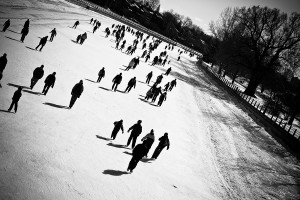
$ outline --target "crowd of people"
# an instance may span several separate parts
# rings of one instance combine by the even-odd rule
[[[124,71],[134,70],[140,64],[140,58],[145,58],[146,64],[150,59],[152,54],[162,42],[161,40],[157,39],[153,36],[151,41],[150,36],[138,30],[136,30],[128,26],[117,24],[118,25],[112,24],[111,28],[107,27],[104,30],[106,38],[110,36],[115,38],[115,50],[123,51],[127,42],[127,47],[125,53],[132,56],[138,48],[139,43],[142,43],[141,48],[143,52],[141,57],[137,56],[133,57]],[[127,132],[131,132],[126,147],[128,147],[131,142],[132,154],[132,158],[128,166],[128,171],[132,172],[138,163],[143,157],[147,157],[150,149],[155,139],[153,129],[141,139],[142,143],[135,146],[137,138],[142,132],[141,120],[138,120],[138,122],[129,128]],[[164,76],[168,76],[173,68],[169,67],[163,75],[163,73],[157,76],[156,81],[151,85],[150,81],[153,75],[153,70],[147,74],[145,83],[151,86],[149,90],[146,93],[145,100],[151,99],[151,103],[154,104],[158,96],[158,100],[157,106],[162,106],[162,104],[167,98],[167,93],[171,91],[177,84],[176,79],[166,83],[163,88],[160,85]],[[158,55],[154,56],[151,66],[159,65],[163,67],[171,61],[167,54],[167,50],[173,51],[174,46],[170,44],[165,46],[165,50]],[[71,91],[71,98],[68,108],[71,109],[74,105],[76,101],[80,97],[84,90],[83,81],[81,80],[75,84]],[[155,160],[166,146],[169,149],[170,144],[167,132],[161,137],[159,139],[159,143],[154,152],[151,158]],[[44,65],[41,66],[34,69],[29,88],[32,90],[39,80],[44,77]],[[42,92],[43,96],[47,94],[50,87],[53,88],[56,80],[56,72],[53,72],[45,78]],[[13,95],[11,104],[8,110],[10,112],[13,108],[16,114],[17,111],[18,103],[22,95],[22,87],[18,87],[18,88]],[[121,129],[123,133],[123,120],[121,120],[114,122],[114,128],[111,135],[112,140],[116,139],[117,134]],[[31,20],[27,19],[24,24],[21,30],[21,37],[20,41],[23,42],[28,34]],[[117,91],[118,86],[122,81],[122,73],[118,73],[112,80],[112,91]],[[0,58],[0,82],[3,76],[3,72],[7,64],[7,54],[5,53]],[[137,83],[136,77],[132,77],[128,82],[124,93],[130,92],[132,88],[135,88]],[[92,26],[92,32],[93,34],[101,27],[101,22],[93,18],[89,21]],[[48,41],[48,36],[46,36],[41,38],[39,43],[35,49],[41,51]],[[76,39],[76,42],[82,45],[87,38],[87,31],[82,34],[79,34]],[[105,78],[105,66],[98,73],[97,83],[100,83],[103,78]],[[55,28],[50,31],[50,41],[51,43],[56,35],[57,37],[57,30]],[[10,18],[3,25],[2,33],[4,32],[10,27]],[[131,45],[128,40],[124,35],[130,34],[135,37]],[[77,20],[71,28],[75,29],[81,24]],[[179,51],[179,55],[183,52]]]

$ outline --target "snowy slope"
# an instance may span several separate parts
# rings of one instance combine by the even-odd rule
[[[6,32],[0,32],[0,55],[7,53],[8,61],[1,84],[0,96],[0,199],[61,199],[132,199],[198,199],[300,199],[299,181],[300,173],[299,162],[295,156],[248,116],[238,104],[223,91],[217,88],[205,74],[195,66],[196,59],[183,54],[181,63],[176,61],[178,55],[177,48],[167,53],[172,60],[169,66],[151,66],[143,61],[135,70],[123,71],[133,57],[142,55],[140,48],[132,57],[114,49],[115,44],[112,36],[105,38],[104,29],[118,22],[101,15],[61,0],[42,1],[26,0],[5,1],[0,0],[0,21],[2,25],[7,18],[11,18],[11,25]],[[131,175],[125,171],[131,158],[131,149],[122,147],[129,137],[128,128],[140,119],[142,120],[143,132],[137,142],[153,128],[156,139],[148,155],[151,156],[158,143],[157,139],[168,131],[171,145],[169,150],[164,149],[157,160],[143,159]],[[150,87],[144,83],[148,73],[153,70],[153,80],[170,66],[173,70],[170,75],[163,78],[161,86],[177,77],[177,86],[168,95],[167,99],[160,108],[140,100]],[[33,70],[44,63],[45,76],[36,85],[33,90],[24,89],[16,114],[6,112],[11,102],[11,98],[17,86],[29,86]],[[136,88],[127,94],[110,91],[112,78],[119,72],[123,73],[123,80],[118,89],[123,92],[129,79],[136,76],[138,81]],[[80,80],[84,80],[84,91],[71,110],[63,108],[69,104],[71,88]],[[47,96],[40,95],[45,77],[54,71],[57,73],[55,87],[50,89]],[[53,42],[48,42],[41,52],[33,50],[37,45],[41,37],[48,35],[55,26],[58,33]],[[113,128],[113,121],[124,119],[125,134],[119,133],[115,141],[106,140],[110,135]],[[19,42],[21,29],[27,17],[31,21],[29,33],[23,44]],[[89,37],[82,46],[71,41],[86,30]],[[101,21],[101,27],[94,35],[89,20],[93,17]],[[99,83],[95,83],[98,72],[102,67],[106,67],[106,77]],[[156,51],[151,55],[151,59],[165,49],[163,42]],[[134,37],[126,33],[127,45],[132,43]],[[70,28],[77,19],[81,24],[75,29]]]

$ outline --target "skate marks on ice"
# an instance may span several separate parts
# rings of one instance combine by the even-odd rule
[[[42,104],[46,105],[58,108],[67,109],[68,109],[68,106],[65,106],[52,103],[46,102]]]
[[[128,174],[128,172],[124,171],[117,170],[107,169],[108,170],[104,170],[102,173],[106,175],[119,176],[126,174]]]

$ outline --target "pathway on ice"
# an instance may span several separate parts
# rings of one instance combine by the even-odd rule
[[[114,37],[105,38],[103,30],[117,22],[101,15],[60,0],[42,1],[29,0],[8,2],[1,0],[0,24],[11,17],[11,26],[8,31],[0,33],[0,55],[6,52],[8,56],[8,63],[1,82],[3,86],[0,91],[0,110],[6,110],[16,89],[13,85],[29,86],[32,71],[41,64],[45,64],[45,76],[40,80],[32,91],[23,91],[17,115],[0,111],[0,199],[129,199],[281,199],[299,199],[299,171],[298,160],[256,123],[231,99],[227,93],[217,88],[214,84],[202,71],[197,69],[194,60],[185,55],[181,62],[177,62],[177,48],[170,52],[172,72],[168,77],[164,76],[162,85],[177,77],[177,87],[168,96],[162,107],[157,107],[140,100],[149,88],[144,82],[149,71],[153,70],[154,74],[152,81],[169,67],[152,67],[147,63],[142,62],[134,71],[122,71],[134,55],[139,57],[142,53],[140,48],[132,57],[114,49]],[[171,144],[169,151],[165,149],[157,160],[153,161],[146,159],[140,162],[132,175],[126,172],[131,150],[122,147],[129,136],[126,130],[138,120],[142,120],[143,132],[138,141],[153,128],[157,139],[147,155],[152,155],[159,137],[168,131]],[[129,79],[136,75],[138,82],[137,87],[128,94],[110,91],[112,78],[121,71],[124,78],[118,89],[124,90]],[[71,110],[60,108],[69,104],[71,88],[81,79],[84,81],[84,92]],[[55,27],[59,33],[52,43],[48,42],[42,52],[32,50],[43,36],[47,35]],[[42,91],[44,78],[53,71],[57,72],[55,87],[50,89],[46,97],[38,94]],[[113,121],[124,119],[125,134],[119,133],[115,141],[108,141],[113,127]],[[19,43],[21,27],[27,18],[31,20],[30,31],[24,43]],[[77,35],[87,31],[89,37],[82,46],[72,42]],[[92,26],[88,23],[91,17],[99,19],[102,24],[95,34],[91,34]],[[102,67],[106,67],[106,75],[100,84],[95,83],[98,72]],[[151,59],[165,48],[165,42],[152,54]],[[77,19],[81,22],[77,29],[70,28]],[[127,45],[134,39],[126,33]]]

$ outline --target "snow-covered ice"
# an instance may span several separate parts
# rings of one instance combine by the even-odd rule
[[[105,37],[104,29],[119,22],[62,0],[18,0],[10,1],[0,0],[0,20],[1,26],[7,18],[11,18],[11,25],[6,32],[0,32],[0,55],[7,53],[8,61],[1,84],[0,98],[0,199],[30,200],[77,199],[150,199],[185,199],[189,200],[212,199],[300,199],[300,171],[299,162],[295,155],[249,116],[238,103],[224,91],[215,86],[214,82],[197,68],[195,59],[183,54],[180,62],[176,61],[178,55],[177,48],[167,54],[173,59],[168,67],[152,66],[142,61],[135,70],[123,71],[133,56],[142,56],[141,48],[132,56],[116,51],[113,36]],[[156,139],[148,155],[151,156],[158,143],[157,139],[168,131],[171,145],[169,150],[164,149],[157,160],[142,159],[132,174],[127,174],[126,170],[131,157],[131,149],[123,148],[129,136],[128,128],[140,119],[142,120],[143,131],[137,142],[153,128]],[[140,100],[149,88],[145,83],[146,75],[152,70],[154,74],[152,81],[170,66],[172,70],[169,76],[164,76],[161,86],[177,77],[177,86],[168,94],[167,99],[160,108]],[[29,86],[33,70],[44,63],[45,75],[32,90],[24,89],[16,114],[4,112],[8,108],[17,85]],[[119,72],[123,73],[123,80],[118,89],[124,91],[129,79],[136,76],[138,81],[136,87],[127,94],[110,91],[112,78]],[[79,80],[83,80],[84,91],[71,110],[60,108],[69,104],[71,89]],[[45,77],[55,71],[57,79],[54,88],[50,88],[47,96],[40,95]],[[114,121],[124,119],[125,134],[118,133],[116,140],[112,141],[104,139],[110,137]],[[58,30],[53,42],[48,42],[41,52],[33,50],[38,44],[41,37],[47,36],[54,27]],[[28,17],[31,22],[29,32],[24,43],[19,42],[21,28]],[[92,17],[101,21],[101,27],[93,34],[89,21]],[[77,35],[88,32],[88,38],[83,45],[73,43]],[[103,66],[106,70],[105,78],[99,83],[95,83],[98,72]],[[151,60],[164,49],[166,43],[162,43],[156,51],[151,54]],[[132,43],[133,37],[126,32],[127,45]],[[77,19],[81,24],[75,29],[70,28]]]

